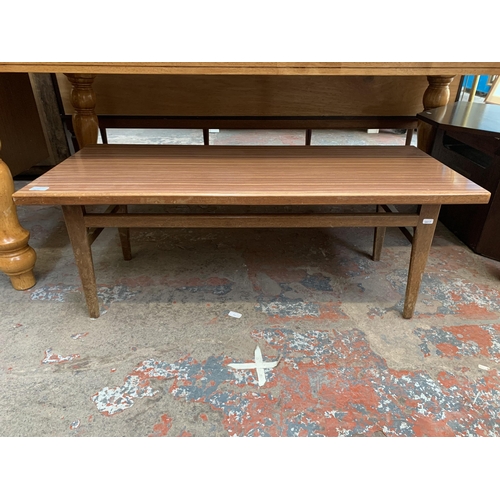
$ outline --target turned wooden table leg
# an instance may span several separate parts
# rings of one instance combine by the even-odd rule
[[[403,318],[410,319],[413,315],[421,283],[423,274],[427,261],[438,219],[440,209],[441,205],[423,205],[420,210],[419,219],[413,238],[408,276],[403,313]]]
[[[456,76],[427,76],[429,85],[424,94],[423,101],[424,110],[445,106],[448,102],[450,94],[449,86],[455,77]],[[418,148],[430,155],[435,133],[435,129],[430,125],[419,120],[418,125]]]
[[[96,96],[92,86],[95,76],[90,74],[65,74],[72,85],[71,97],[71,101],[74,111],[72,120],[74,129],[80,148],[82,148],[87,145],[96,144],[98,136],[98,119],[95,112]]]
[[[9,276],[13,287],[17,290],[25,290],[30,288],[36,284],[34,275],[32,271],[36,260],[36,253],[28,244],[29,236],[29,232],[20,226],[18,219],[16,209],[12,199],[14,191],[14,183],[9,169],[4,162],[0,159],[0,270]]]

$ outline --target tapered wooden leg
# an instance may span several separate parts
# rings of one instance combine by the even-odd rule
[[[101,133],[102,143],[104,144],[108,144],[108,141],[106,128],[102,127],[99,127],[100,133]]]
[[[373,261],[379,261],[381,256],[381,252],[383,247],[386,231],[386,227],[376,227],[374,233],[373,256]],[[377,212],[385,212],[383,208],[379,205],[377,205]]]
[[[311,146],[312,134],[312,129],[306,129],[305,141],[305,145]]]
[[[450,94],[449,86],[455,77],[453,76],[428,76],[427,78],[429,85],[424,94],[423,101],[424,110],[445,106],[448,102]],[[435,134],[435,130],[431,125],[419,120],[418,123],[417,137],[418,141],[418,148],[430,155]]]
[[[440,205],[423,205],[421,208],[419,221],[414,233],[410,260],[403,314],[403,318],[410,319],[413,315],[423,274],[427,261],[437,223],[440,209]]]
[[[0,159],[0,271],[4,272],[10,278],[12,286],[17,290],[25,290],[30,288],[35,285],[36,281],[32,270],[36,260],[36,253],[28,244],[29,236],[29,232],[20,226],[18,219],[16,209],[12,199],[14,191],[14,183],[9,169],[4,162]]]
[[[71,98],[71,103],[74,109],[73,118],[73,126],[80,148],[88,145],[97,143],[98,135],[98,119],[95,112],[96,96],[93,90],[92,86],[95,76],[90,74],[65,74],[72,85]]]
[[[132,259],[131,247],[130,240],[130,233],[129,228],[118,228],[119,235],[121,243],[124,260],[128,261]],[[118,213],[128,213],[127,205],[123,205],[118,208]]]
[[[406,146],[410,146],[412,142],[414,131],[414,129],[407,129],[406,136],[405,144]]]
[[[67,229],[73,249],[76,263],[78,268],[89,313],[92,318],[98,318],[100,314],[95,276],[92,256],[90,243],[84,221],[84,207],[80,206],[62,206],[63,213]]]

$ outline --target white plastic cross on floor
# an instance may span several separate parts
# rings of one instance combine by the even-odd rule
[[[264,362],[263,360],[261,351],[258,345],[255,350],[255,363],[230,363],[228,366],[235,369],[256,369],[257,373],[258,385],[263,386],[266,381],[265,373],[264,369],[270,369],[276,367],[280,359],[276,361],[272,362]]]

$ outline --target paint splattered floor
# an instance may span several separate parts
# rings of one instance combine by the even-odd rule
[[[37,285],[27,292],[13,291],[5,275],[0,275],[0,436],[498,436],[500,432],[500,263],[475,254],[439,223],[414,318],[406,321],[400,315],[411,246],[399,230],[389,228],[381,262],[370,260],[373,231],[367,228],[308,229],[191,229],[131,230],[134,259],[123,262],[117,230],[106,229],[92,248],[103,314],[97,321],[88,317],[61,212],[58,207],[20,207],[19,217],[31,234],[31,244],[39,254],[36,269]],[[256,369],[231,365],[256,364],[256,347],[260,348],[263,362],[277,365],[261,369],[262,386]],[[404,142],[404,136],[390,134],[390,140]],[[304,138],[297,132],[296,143]]]

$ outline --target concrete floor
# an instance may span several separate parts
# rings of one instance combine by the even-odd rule
[[[498,436],[500,432],[499,396],[500,330],[500,262],[477,256],[439,223],[414,318],[406,321],[400,316],[411,245],[397,229],[388,229],[381,262],[370,260],[373,231],[367,228],[307,229],[267,229],[131,230],[133,260],[123,262],[117,230],[106,229],[92,247],[103,314],[95,321],[88,317],[61,211],[58,207],[19,207],[19,220],[31,233],[30,243],[37,252],[36,285],[26,292],[13,291],[6,276],[0,274],[0,436]],[[303,132],[222,132],[210,134],[212,144],[302,144]],[[404,143],[403,134],[326,131],[313,134],[313,144]],[[200,131],[181,131],[144,141],[187,143],[202,139]],[[258,346],[264,361],[278,364],[266,369],[260,385],[256,370],[228,365],[254,362]],[[108,133],[111,140],[141,141],[141,132]]]

